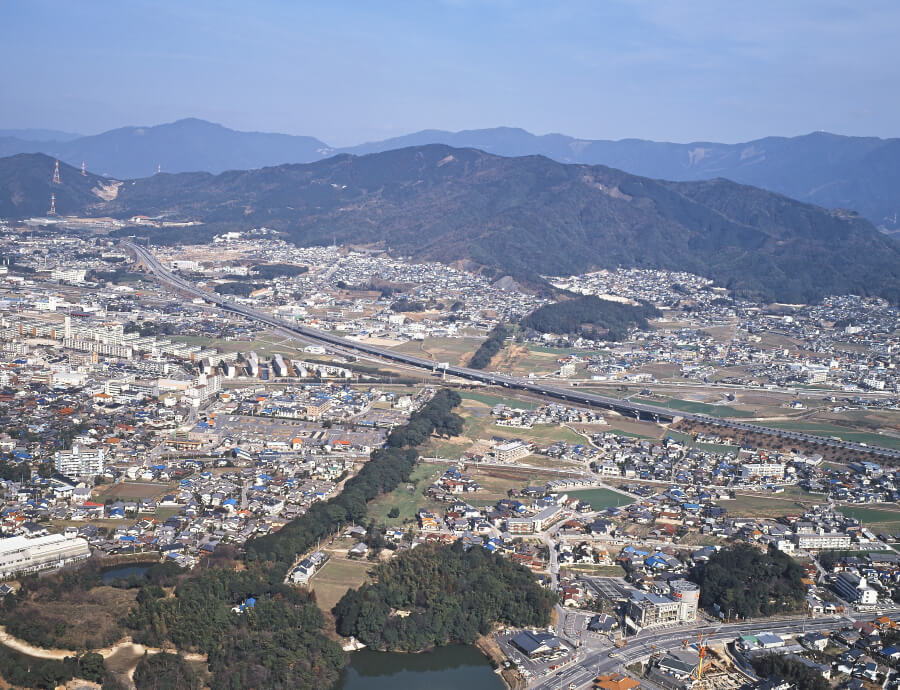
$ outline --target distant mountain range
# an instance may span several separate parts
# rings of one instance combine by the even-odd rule
[[[521,129],[505,127],[457,132],[433,130],[337,150],[312,137],[234,131],[202,120],[190,119],[152,127],[126,127],[94,136],[76,138],[66,133],[24,130],[0,130],[0,157],[26,152],[42,152],[79,167],[83,159],[91,171],[121,179],[149,176],[159,168],[164,172],[206,171],[215,173],[292,163],[314,162],[339,153],[364,154],[437,143],[464,148],[475,148],[501,156],[543,155],[559,162],[607,165],[633,174],[676,181],[700,180],[721,177],[767,189],[828,208],[853,209],[887,232],[900,230],[900,140],[815,133],[797,137],[770,137],[740,144],[701,142],[679,144],[632,139],[617,141],[579,139],[559,134],[537,136]],[[49,141],[41,141],[42,132]]]
[[[875,294],[900,302],[900,243],[877,231],[870,222],[853,213],[829,211],[757,188],[720,179],[701,182],[661,182],[602,166],[561,164],[542,156],[502,157],[475,150],[429,144],[361,156],[340,155],[314,163],[221,173],[162,174],[119,183],[61,165],[62,185],[50,184],[54,160],[38,153],[0,159],[0,216],[21,217],[46,214],[50,191],[56,192],[58,212],[129,217],[137,214],[203,221],[203,225],[175,230],[140,228],[160,242],[204,241],[219,231],[266,226],[280,231],[300,246],[338,242],[379,246],[396,255],[485,267],[497,277],[507,274],[535,285],[540,275],[565,274],[619,266],[685,270],[709,277],[740,294],[794,302],[814,300],[828,294]]]
[[[124,127],[96,135],[76,138],[71,140],[39,141],[10,136],[0,139],[0,156],[39,152],[55,157],[79,168],[83,160],[90,170],[101,175],[123,179],[146,177],[160,169],[165,172],[183,172],[200,171],[219,172],[235,169],[252,169],[279,164],[320,160],[332,151],[325,143],[311,137],[251,132],[240,132],[198,119],[185,119],[174,123],[148,127]]]

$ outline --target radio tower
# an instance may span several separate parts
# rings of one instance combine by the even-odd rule
[[[57,159],[55,165],[52,182],[56,184],[61,184],[60,176],[59,171],[59,164]]]
[[[49,215],[56,215],[55,202],[55,193],[51,193],[51,201],[50,208],[48,214]]]
[[[83,159],[81,166],[81,174],[84,176],[86,176],[86,169],[85,162]]]

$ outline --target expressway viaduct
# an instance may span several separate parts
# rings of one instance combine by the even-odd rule
[[[676,416],[685,420],[733,430],[749,432],[783,439],[872,454],[885,459],[900,460],[900,451],[882,447],[870,446],[794,431],[768,427],[692,413],[676,412],[667,408],[628,401],[585,392],[551,386],[521,378],[463,367],[437,363],[433,360],[347,339],[321,330],[291,323],[247,306],[235,303],[215,293],[202,290],[192,283],[174,274],[160,263],[151,251],[129,240],[122,240],[121,245],[134,255],[139,265],[143,266],[162,284],[178,292],[193,298],[201,298],[225,310],[268,325],[294,337],[321,343],[345,352],[350,351],[397,363],[488,385],[500,386],[573,404],[606,409],[642,420],[658,422],[671,422]]]

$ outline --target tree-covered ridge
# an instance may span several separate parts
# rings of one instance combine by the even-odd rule
[[[519,324],[525,328],[530,328],[541,333],[578,334],[585,332],[599,331],[604,339],[614,341],[624,339],[630,327],[649,328],[647,319],[660,316],[660,311],[651,305],[633,305],[605,300],[589,295],[542,306],[523,319]]]
[[[496,622],[517,627],[541,627],[547,625],[556,596],[539,585],[529,570],[509,560],[480,548],[465,549],[460,541],[450,546],[426,545],[415,548],[375,568],[376,582],[347,592],[334,608],[338,633],[347,636],[353,635],[374,649],[414,651],[454,643],[472,643],[481,635],[487,634]]]
[[[274,533],[248,541],[247,546],[248,560],[262,559],[277,563],[277,568],[284,573],[297,554],[307,551],[319,540],[329,535],[341,526],[361,521],[367,513],[367,504],[381,493],[393,491],[401,482],[407,481],[418,457],[415,447],[426,442],[432,433],[455,435],[462,430],[462,419],[451,411],[462,401],[457,392],[442,388],[422,408],[411,415],[407,424],[393,429],[388,438],[388,447],[373,451],[369,460],[356,476],[347,481],[341,493],[325,502],[315,502],[306,513]]]
[[[507,327],[501,323],[495,326],[489,334],[487,339],[482,343],[472,356],[468,364],[469,368],[483,369],[489,365],[492,359],[502,348],[504,341],[508,334]]]
[[[718,604],[723,614],[745,618],[770,615],[798,610],[804,605],[806,588],[801,581],[804,575],[802,567],[786,554],[773,548],[763,551],[748,544],[737,544],[731,547],[719,550],[704,564],[699,564],[693,569],[691,578],[701,587],[700,604],[709,609]]]

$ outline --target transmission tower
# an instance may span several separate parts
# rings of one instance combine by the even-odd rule
[[[56,215],[55,202],[55,193],[51,193],[51,199],[50,208],[48,214],[49,215]]]
[[[56,159],[55,166],[52,181],[55,184],[61,184],[59,169],[59,163]]]
[[[83,176],[87,176],[85,162],[83,159],[81,166],[81,173]]]

